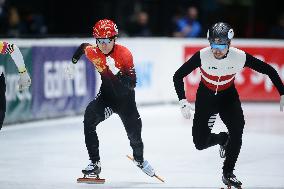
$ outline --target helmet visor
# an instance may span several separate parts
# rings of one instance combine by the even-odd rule
[[[110,42],[114,39],[112,38],[98,38],[96,39],[97,43],[101,44],[105,43],[103,44],[107,44],[112,43]]]
[[[221,44],[211,43],[210,45],[212,49],[216,49],[223,50],[227,48],[228,48],[228,44]]]

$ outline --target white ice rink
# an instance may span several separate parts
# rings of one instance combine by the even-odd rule
[[[192,119],[188,120],[183,119],[178,106],[174,105],[163,105],[159,106],[138,107],[144,124],[142,134],[145,147],[145,157],[156,170],[157,174],[164,178],[166,182],[162,183],[156,179],[147,176],[125,157],[132,152],[123,126],[116,114],[98,126],[97,130],[99,135],[102,170],[101,177],[106,179],[106,183],[102,185],[78,184],[75,179],[81,175],[81,171],[89,162],[87,152],[85,147],[83,131],[82,116],[73,117],[13,125],[5,127],[0,131],[0,189],[65,189],[116,188],[157,189],[166,188],[170,189],[195,188],[219,188],[223,186],[221,178],[223,160],[219,157],[218,146],[201,151],[196,150],[192,141],[191,129],[192,125]],[[236,167],[235,174],[243,183],[243,188],[284,188],[284,112],[279,112],[279,104],[265,104],[243,104],[246,121],[241,152]],[[214,127],[214,131],[226,130],[219,117]]]

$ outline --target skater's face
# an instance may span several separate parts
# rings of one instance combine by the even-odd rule
[[[228,48],[226,48],[222,50],[220,49],[212,49],[212,52],[215,58],[217,59],[221,59],[225,57],[228,51]]]
[[[115,39],[113,38],[97,38],[96,41],[97,44],[99,49],[105,54],[109,54],[110,52],[113,48],[115,41]]]
[[[216,59],[221,59],[225,57],[228,52],[229,48],[229,44],[221,44],[211,43],[210,46],[211,46],[211,50],[213,54]]]

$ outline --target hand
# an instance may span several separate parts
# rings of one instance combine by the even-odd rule
[[[18,82],[19,90],[22,91],[29,88],[31,84],[31,79],[26,69],[25,71],[21,72],[19,72],[19,77],[20,75]]]
[[[77,63],[80,58],[85,52],[84,52],[86,47],[89,46],[91,46],[91,44],[87,43],[82,43],[77,49],[74,54],[72,58],[72,63],[75,64]]]
[[[189,119],[190,119],[191,115],[191,114],[190,110],[194,110],[193,106],[186,100],[188,99],[183,99],[179,101],[180,106],[182,114],[184,117],[184,118]]]
[[[72,57],[72,63],[75,64],[78,62],[78,61],[79,60],[74,57]]]
[[[74,77],[75,70],[75,66],[72,62],[72,64],[69,64],[66,66],[64,72],[65,70],[65,76],[69,79],[73,79]]]
[[[281,95],[280,104],[280,111],[283,112],[284,102],[284,95]]]

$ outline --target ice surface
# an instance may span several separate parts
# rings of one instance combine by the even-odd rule
[[[143,125],[142,135],[145,148],[145,157],[157,171],[155,172],[167,181],[162,183],[156,179],[147,176],[125,157],[132,152],[124,128],[119,118],[115,115],[99,125],[97,130],[100,142],[100,149],[102,168],[101,177],[106,179],[106,183],[102,185],[95,185],[76,183],[76,178],[82,176],[81,171],[89,162],[84,140],[82,116],[71,117],[51,120],[47,120],[7,126],[0,131],[0,189],[53,189],[134,188],[142,189],[155,188],[176,188],[180,189],[187,188],[193,189],[216,188],[223,186],[221,178],[223,160],[219,157],[218,146],[201,151],[196,150],[192,141],[191,129],[193,120],[184,120],[177,105],[162,105],[155,106],[139,107]],[[246,122],[243,138],[243,144],[235,172],[237,176],[244,184],[244,188],[284,188],[284,112],[279,112],[279,105],[267,103],[255,104],[243,104]],[[218,116],[213,132],[218,132],[226,129]]]

